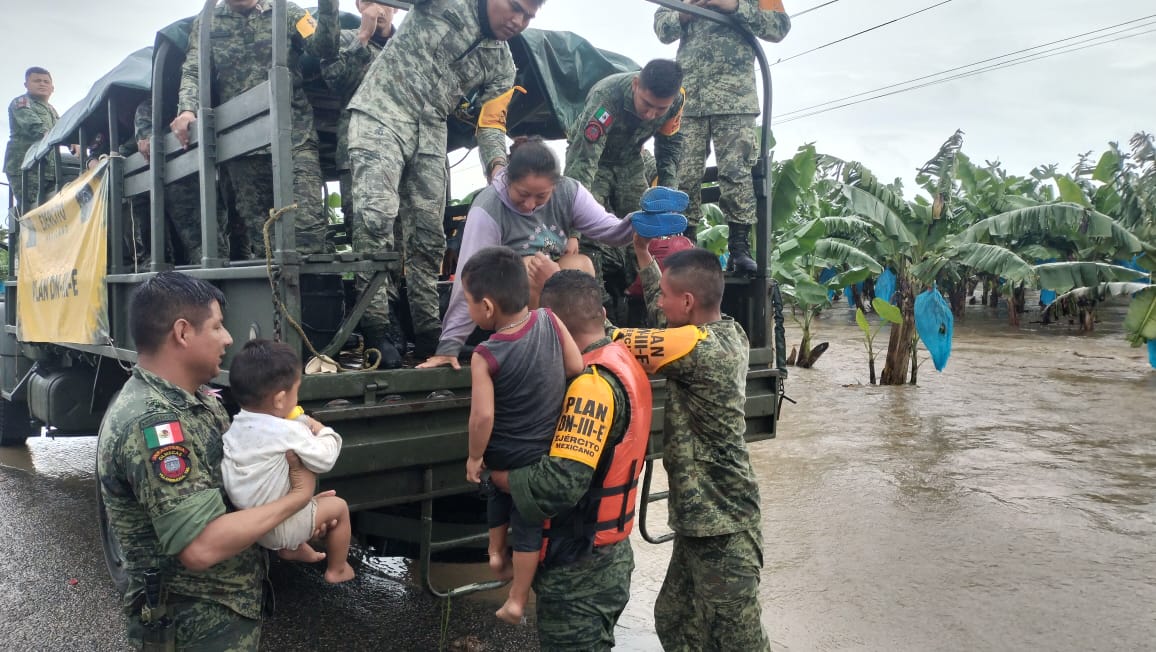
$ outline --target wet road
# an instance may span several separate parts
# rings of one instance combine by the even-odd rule
[[[816,339],[833,345],[813,370],[792,370],[787,392],[800,404],[787,407],[777,440],[752,445],[752,457],[760,480],[766,545],[762,592],[764,621],[778,650],[1152,650],[1156,631],[1156,373],[1118,334],[1122,312],[1109,312],[1093,336],[1028,324],[1019,334],[977,308],[956,326],[954,352],[944,374],[923,365],[918,389],[866,387],[866,364],[858,332],[845,309],[834,309],[817,322]],[[32,440],[26,448],[0,451],[0,517],[7,526],[8,553],[0,557],[0,649],[121,649],[119,613],[104,570],[93,513],[91,470],[95,439]],[[315,569],[276,567],[277,614],[266,630],[262,648],[270,650],[359,649],[434,650],[440,639],[443,606],[410,586],[405,561],[375,559],[350,586],[326,587]],[[650,614],[670,550],[635,541],[637,563],[631,602],[619,625],[619,650],[657,650]],[[532,631],[496,624],[490,616],[498,595],[454,601],[446,641],[480,643],[479,650],[535,650]],[[478,566],[441,567],[446,582],[483,577]],[[660,508],[653,516],[656,531],[664,518]]]

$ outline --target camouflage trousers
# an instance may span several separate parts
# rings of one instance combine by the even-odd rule
[[[210,601],[179,598],[171,601],[168,606],[176,631],[176,649],[186,652],[254,652],[258,651],[261,632],[261,622],[241,616],[227,607]],[[140,622],[138,613],[127,615],[127,637],[136,649],[140,649],[145,629]]]
[[[33,169],[27,172],[28,180],[28,193],[24,192],[22,181],[22,173],[8,174],[9,185],[18,208],[21,212],[25,212],[45,201],[55,193],[55,178],[46,175],[43,179]]]
[[[710,537],[690,537],[676,535],[668,570],[654,607],[655,628],[664,650],[692,652],[741,650],[747,652],[770,651],[769,640],[762,625],[758,593],[762,563],[762,540],[760,531],[752,530]]]
[[[194,175],[179,180],[166,186],[164,200],[166,214],[173,231],[177,252],[175,258],[176,264],[201,264],[203,255],[200,216],[200,201],[199,178]],[[227,211],[218,194],[217,221],[217,258],[228,259],[230,251],[229,249]]]
[[[235,245],[231,253],[234,259],[264,259],[266,254],[263,238],[263,224],[269,217],[269,210],[275,207],[271,155],[259,154],[236,158],[221,165],[222,186],[233,206],[230,229]],[[296,250],[303,254],[330,252],[326,215],[322,200],[322,182],[316,142],[293,147],[294,196],[286,204],[296,202],[299,208],[291,213],[295,218]]]
[[[753,224],[757,222],[755,197],[751,173],[757,159],[754,115],[729,114],[698,117],[682,117],[681,132],[683,136],[682,157],[679,169],[679,188],[690,196],[690,205],[685,213],[690,225],[697,226],[701,220],[701,183],[705,173],[707,157],[713,141],[718,174],[719,191],[721,196],[719,206],[729,223]]]
[[[359,111],[354,111],[350,121],[349,148],[353,187],[353,211],[356,216],[352,238],[354,251],[368,253],[395,250],[395,225],[400,214],[405,274],[414,334],[434,336],[439,333],[441,323],[437,285],[446,248],[443,218],[446,196],[445,125],[396,121],[387,125]],[[369,337],[380,337],[390,326],[388,289],[384,286],[373,298],[361,322],[363,332]],[[363,290],[368,283],[368,276],[358,276],[358,289]]]
[[[616,544],[596,549],[588,556],[572,564],[539,569],[534,579],[539,642],[542,652],[565,651],[595,651],[610,650],[615,644],[614,628],[629,599],[630,594],[631,574],[634,568],[633,550],[628,539]]]
[[[612,323],[626,323],[626,304],[625,291],[634,281],[638,274],[635,256],[631,247],[613,247],[583,238],[580,242],[580,252],[588,256],[593,263],[599,284],[603,289],[603,302]],[[645,175],[643,159],[641,155],[624,162],[609,165],[601,164],[589,190],[595,199],[609,211],[622,218],[631,212],[639,210],[641,196],[648,186]]]

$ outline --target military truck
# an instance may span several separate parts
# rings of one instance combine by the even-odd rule
[[[17,446],[46,427],[55,435],[91,435],[137,358],[125,315],[132,290],[156,272],[174,268],[165,229],[165,192],[176,181],[195,175],[199,180],[202,259],[174,269],[216,284],[227,296],[226,325],[236,341],[257,337],[282,339],[309,356],[312,349],[333,357],[347,344],[370,295],[349,296],[351,273],[369,273],[375,289],[398,260],[394,253],[301,255],[294,248],[294,213],[289,211],[275,223],[266,260],[227,260],[217,248],[217,165],[265,147],[271,151],[277,207],[291,203],[293,185],[288,122],[291,87],[285,31],[276,30],[268,81],[229,101],[215,105],[210,92],[208,30],[188,35],[191,18],[159,31],[154,47],[135,52],[97,82],[85,99],[69,110],[24,160],[26,172],[62,155],[57,144],[101,142],[115,146],[133,139],[131,116],[139,101],[153,95],[152,162],[136,153],[97,160],[85,149],[70,174],[60,174],[58,195],[10,223],[8,274],[0,307],[0,445]],[[305,409],[343,434],[344,450],[334,469],[319,479],[323,489],[333,489],[349,503],[356,537],[371,553],[418,558],[422,584],[437,595],[458,595],[495,586],[488,583],[445,589],[430,582],[430,561],[435,555],[485,546],[484,504],[464,478],[470,389],[468,370],[349,370],[304,376],[299,397]],[[509,106],[510,135],[533,133],[560,139],[581,107],[587,88],[606,74],[637,68],[628,58],[598,50],[571,33],[529,30],[511,42],[521,85],[529,91]],[[774,438],[785,376],[781,335],[777,349],[771,341],[774,290],[768,274],[769,224],[767,133],[763,134],[764,149],[754,173],[761,217],[757,230],[758,273],[752,278],[727,278],[724,309],[745,325],[751,342],[746,411],[748,441]],[[201,110],[188,150],[162,128],[171,117],[187,38],[200,38]],[[653,465],[662,452],[664,380],[655,378],[654,424],[640,510],[640,530],[649,541],[663,541],[646,521],[646,506],[666,494],[650,492]],[[332,156],[338,101],[316,86],[309,88],[321,136],[324,176],[336,179]],[[471,146],[470,98],[463,98],[463,111],[451,121],[450,148]],[[123,587],[123,569],[101,505],[99,516],[110,574]],[[670,0],[649,0],[721,21],[726,17]],[[465,207],[447,208],[447,232],[460,227]],[[230,405],[227,356],[220,376],[213,381]],[[274,25],[285,24],[286,0],[274,0]],[[134,247],[136,231],[147,233],[147,261]],[[760,59],[766,86],[764,115],[769,115],[770,90],[765,59]],[[337,242],[349,242],[342,224],[334,225]],[[217,0],[207,0],[202,16],[211,11]],[[342,16],[353,28],[358,17]]]

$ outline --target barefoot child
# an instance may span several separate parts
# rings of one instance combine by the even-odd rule
[[[337,460],[342,441],[336,431],[305,415],[291,421],[287,417],[296,409],[301,379],[301,361],[288,344],[266,340],[250,340],[230,365],[230,383],[233,395],[242,408],[223,437],[224,459],[222,463],[223,482],[230,499],[237,508],[244,509],[268,503],[286,494],[290,486],[285,452],[293,450],[306,467],[317,474],[329,471]],[[345,501],[335,496],[321,496],[258,540],[261,546],[278,552],[282,559],[313,562],[328,558],[325,580],[335,584],[353,579],[355,574],[347,560],[351,533],[349,510]],[[317,526],[335,520],[338,526],[329,529],[326,539],[328,555],[314,551],[307,541]]]
[[[494,332],[487,341],[477,346],[471,360],[472,387],[467,481],[480,483],[482,467],[505,470],[531,465],[549,451],[566,390],[566,378],[580,373],[584,367],[579,349],[561,322],[547,309],[528,310],[529,282],[520,256],[508,247],[487,247],[476,252],[463,267],[462,284],[471,318],[480,328]],[[542,543],[542,524],[523,521],[507,493],[495,492],[487,502],[490,566],[503,580],[512,574],[506,558],[507,526],[512,527],[513,569],[509,598],[495,614],[502,620],[515,624],[522,622]]]

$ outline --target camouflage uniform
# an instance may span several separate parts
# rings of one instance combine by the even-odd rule
[[[351,112],[345,108],[363,80],[370,65],[378,56],[397,28],[391,28],[390,37],[382,37],[376,33],[363,45],[358,38],[359,29],[340,30],[340,18],[336,0],[322,0],[318,4],[318,28],[315,36],[318,40],[322,76],[329,89],[340,97],[343,109],[339,117],[337,129],[336,167],[338,171],[343,214],[352,237],[354,230],[361,231],[360,220],[354,213],[352,191],[352,176],[349,158],[348,131]]]
[[[28,197],[22,196],[22,173],[21,166],[28,150],[53,127],[60,116],[51,104],[34,99],[26,93],[14,99],[8,106],[8,120],[10,136],[5,153],[4,170],[20,211],[24,211],[46,198],[53,188],[56,178],[54,158],[50,156],[46,158],[43,177],[38,176],[35,167],[29,171]]]
[[[293,199],[300,206],[295,213],[297,251],[308,254],[328,251],[327,216],[321,199],[323,183],[318,155],[318,138],[314,127],[313,110],[302,88],[299,60],[302,54],[314,49],[313,22],[303,9],[288,2],[287,26],[290,47],[288,67],[293,78],[291,135],[294,188]],[[223,2],[213,12],[211,39],[215,91],[220,102],[228,101],[267,80],[272,60],[272,0],[260,0],[247,15],[234,12]],[[271,157],[265,150],[222,163],[221,169],[223,184],[235,203],[236,216],[243,224],[242,250],[233,252],[235,257],[265,257],[262,226],[274,206]],[[177,112],[198,111],[198,37],[200,21],[199,16],[192,24],[186,59],[182,68]]]
[[[436,347],[441,322],[437,285],[446,246],[443,219],[447,191],[445,154],[448,116],[458,106],[461,96],[480,86],[479,101],[485,103],[512,88],[516,70],[507,44],[487,37],[488,19],[479,15],[476,0],[417,0],[385,50],[373,63],[350,105],[349,152],[353,176],[354,211],[364,222],[363,233],[354,237],[354,249],[363,253],[394,250],[394,221],[401,215],[407,286],[415,336]],[[505,159],[505,128],[479,127],[476,139],[485,171]],[[389,327],[388,290],[382,287],[362,319],[362,329],[371,340],[381,337]]]
[[[165,187],[164,204],[167,223],[175,237],[179,253],[175,257],[174,264],[201,264],[202,255],[200,219],[199,176],[195,174],[173,182]],[[152,98],[143,101],[138,105],[134,117],[135,139],[139,141],[151,138],[153,132],[152,111]],[[229,256],[227,212],[218,193],[217,223],[218,235],[218,256],[224,259]],[[143,214],[148,217],[147,209]]]
[[[106,507],[109,526],[123,554],[129,582],[123,602],[130,638],[140,637],[139,612],[144,588],[143,571],[153,566],[161,569],[175,620],[178,649],[199,643],[198,649],[231,650],[256,650],[259,637],[266,558],[254,545],[200,573],[187,570],[178,560],[178,554],[202,532],[207,524],[228,511],[219,467],[223,456],[221,434],[230,423],[221,401],[200,390],[195,396],[138,366],[104,417],[99,433],[97,471],[100,493]],[[155,433],[164,426],[180,435],[165,439]]]
[[[734,29],[703,19],[694,19],[684,25],[680,24],[677,11],[659,7],[654,17],[654,29],[660,41],[667,44],[680,40],[677,60],[683,67],[687,94],[683,125],[684,151],[679,172],[680,188],[692,198],[686,215],[691,226],[697,225],[701,218],[700,189],[711,141],[715,146],[715,155],[719,173],[720,207],[730,223],[755,224],[757,220],[751,170],[757,160],[755,128],[755,118],[760,112],[754,77],[755,52]],[[790,20],[779,4],[775,10],[760,10],[760,0],[738,0],[738,10],[730,16],[760,39],[773,42],[781,41],[790,30]]]
[[[559,650],[610,650],[614,644],[614,627],[629,599],[631,576],[634,566],[633,552],[629,538],[614,544],[597,548],[573,562],[561,565],[540,567],[534,578],[539,645],[544,652]],[[509,476],[510,491],[519,512],[527,521],[540,522],[573,509],[591,489],[595,469],[573,460],[556,457],[544,457],[534,465],[511,470]],[[614,402],[614,419],[607,440],[616,443],[624,438],[630,418],[630,404],[625,390],[618,378],[601,368],[598,374],[610,384]],[[583,354],[610,344],[610,338],[604,338],[586,347]]]
[[[758,487],[745,444],[745,397],[749,342],[742,328],[729,317],[697,327],[701,338],[683,358],[658,357],[639,344],[654,331],[622,329],[615,336],[626,343],[648,372],[666,376],[668,396],[665,412],[663,462],[669,485],[668,523],[675,534],[674,549],[664,582],[655,604],[655,629],[665,650],[741,650],[746,651],[769,650],[769,641],[761,623],[758,589],[762,564],[761,516]],[[641,271],[648,307],[655,308],[661,274],[656,263]]]
[[[565,174],[583,184],[606,209],[621,217],[638,209],[641,195],[649,185],[641,152],[642,144],[654,136],[658,184],[676,186],[682,139],[679,126],[685,100],[681,93],[664,115],[652,120],[642,120],[634,112],[634,97],[632,83],[639,73],[629,72],[612,75],[597,82],[588,93],[583,110],[569,129]],[[625,247],[614,247],[582,239],[579,250],[591,258],[611,319],[620,323],[625,319],[624,308],[616,305],[637,274],[633,253]]]

